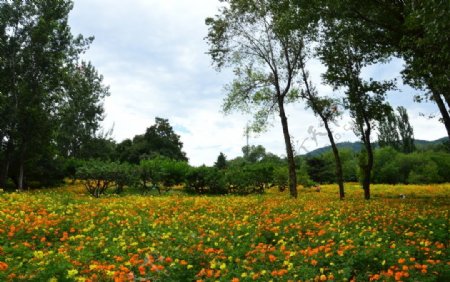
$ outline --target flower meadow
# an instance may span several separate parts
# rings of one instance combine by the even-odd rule
[[[79,185],[27,193],[0,193],[0,281],[244,281],[450,281],[449,223],[450,185],[403,186],[373,185],[373,200],[363,201],[362,189],[356,184],[347,184],[346,189],[347,195],[344,201],[339,201],[335,185],[323,186],[320,193],[300,188],[299,199],[290,199],[287,193],[281,193],[273,189],[262,195],[240,196],[190,196],[176,190],[161,196],[128,194],[123,196],[110,195],[99,199],[90,198]]]

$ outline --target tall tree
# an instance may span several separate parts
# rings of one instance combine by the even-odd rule
[[[65,157],[71,157],[80,158],[83,145],[88,146],[88,143],[95,142],[96,139],[108,139],[97,136],[100,128],[100,122],[104,116],[104,110],[102,102],[105,97],[109,95],[109,88],[103,85],[103,76],[100,75],[91,63],[81,61],[81,62],[68,65],[66,69],[67,71],[64,82],[63,94],[64,98],[61,100],[57,115],[59,128],[56,131],[56,143],[60,154]]]
[[[429,99],[436,103],[450,139],[450,81],[448,73],[450,66],[450,34],[447,30],[450,30],[450,6],[447,1],[438,0],[420,1],[386,1],[370,0],[366,1],[344,0],[320,0],[316,11],[323,17],[351,22],[350,26],[357,26],[359,30],[346,29],[350,32],[367,42],[371,42],[371,49],[365,51],[397,56],[405,60],[405,68],[402,72],[405,82],[415,88],[425,90],[425,94],[420,96],[421,99]]]
[[[365,199],[370,199],[370,193],[371,173],[374,161],[372,144],[371,143],[371,136],[377,121],[379,121],[389,108],[385,101],[386,92],[394,88],[394,83],[389,81],[385,82],[380,82],[372,80],[366,81],[361,78],[361,71],[363,67],[382,61],[386,58],[371,52],[367,52],[367,48],[371,48],[370,42],[366,42],[367,45],[363,44],[358,37],[354,37],[358,32],[359,26],[350,26],[350,22],[331,20],[325,24],[325,34],[321,51],[322,59],[327,67],[326,73],[324,75],[325,81],[330,84],[335,88],[344,88],[345,93],[344,104],[349,111],[354,123],[354,131],[356,135],[360,137],[364,145],[366,156],[361,164],[363,176],[363,186]]]
[[[5,182],[8,175],[12,175],[19,190],[23,189],[26,164],[37,159],[42,155],[49,155],[54,143],[53,137],[58,124],[57,117],[60,105],[64,97],[62,83],[66,67],[71,64],[92,40],[85,39],[81,36],[73,37],[68,26],[68,15],[73,6],[70,0],[51,0],[47,1],[0,1],[0,71],[2,75],[0,89],[2,106],[1,110],[8,109],[2,124],[1,154],[3,164],[0,184]]]
[[[400,107],[397,108],[398,113],[397,119],[398,129],[401,139],[401,149],[403,153],[411,153],[415,150],[414,139],[414,135],[413,128],[409,122],[409,119],[408,114],[406,108],[400,106]]]
[[[318,92],[317,90],[309,79],[309,74],[306,69],[304,62],[301,67],[302,71],[302,79],[305,87],[301,93],[301,97],[305,100],[308,107],[312,109],[315,115],[319,116],[325,127],[332,149],[335,161],[335,172],[337,183],[338,181],[340,199],[342,200],[345,198],[344,181],[342,164],[338,148],[337,147],[330,124],[341,114],[338,110],[338,101],[332,98],[319,96]]]
[[[302,53],[304,46],[304,30],[284,30],[282,23],[291,17],[290,9],[293,8],[291,1],[257,0],[224,0],[225,5],[219,10],[220,14],[213,18],[206,19],[206,24],[210,27],[207,39],[209,50],[213,63],[220,69],[227,65],[234,68],[235,79],[227,88],[228,93],[223,106],[226,113],[235,110],[254,113],[254,129],[261,130],[267,126],[267,118],[276,111],[280,118],[286,150],[289,172],[289,188],[291,197],[297,197],[296,167],[285,107],[288,102],[292,101],[296,90],[293,86],[299,73]]]
[[[398,131],[399,127],[397,117],[393,111],[394,110],[390,110],[380,121],[379,126],[378,143],[380,147],[384,147],[389,146],[397,150],[401,149],[400,148],[400,137]]]

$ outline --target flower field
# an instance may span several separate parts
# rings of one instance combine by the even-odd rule
[[[0,281],[238,281],[450,281],[449,220],[450,198],[450,185],[406,186],[374,185],[372,201],[364,201],[361,189],[356,184],[347,186],[347,199],[339,202],[336,185],[323,186],[320,193],[300,188],[298,200],[290,199],[288,194],[271,190],[264,195],[240,197],[234,196],[200,197],[174,192],[161,196],[138,195],[112,196],[96,199],[87,196],[81,186],[70,186],[60,189],[26,193],[0,194]],[[399,194],[405,194],[407,198],[401,199]]]

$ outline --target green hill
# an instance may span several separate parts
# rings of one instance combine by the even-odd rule
[[[421,149],[425,149],[428,147],[441,144],[445,142],[445,141],[449,139],[447,137],[443,137],[438,139],[429,141],[430,140],[423,140],[417,139],[414,141],[417,148]],[[342,143],[337,143],[337,147],[340,149],[350,149],[354,151],[355,152],[359,152],[363,146],[362,142],[340,142]],[[314,150],[304,155],[307,156],[317,156],[331,150],[331,145],[327,145],[329,146],[322,147]],[[378,141],[373,144],[376,147],[378,147]]]

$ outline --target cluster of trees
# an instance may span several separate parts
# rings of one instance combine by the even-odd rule
[[[237,110],[254,114],[253,130],[261,131],[267,126],[267,117],[275,112],[279,115],[282,127],[289,170],[289,184],[291,197],[297,197],[296,166],[285,106],[300,99],[324,122],[333,150],[335,168],[341,199],[344,198],[343,173],[341,158],[334,141],[330,123],[345,110],[353,120],[355,134],[360,138],[364,146],[363,155],[359,163],[362,174],[362,183],[366,200],[370,198],[370,187],[374,165],[374,149],[370,140],[378,125],[392,110],[386,98],[386,93],[396,89],[395,80],[382,81],[366,80],[360,74],[365,67],[384,63],[394,56],[404,59],[405,67],[401,74],[404,82],[417,89],[424,90],[417,100],[429,99],[437,104],[450,139],[450,121],[449,110],[450,104],[448,72],[450,64],[449,47],[448,18],[450,7],[445,1],[392,1],[316,0],[312,1],[294,0],[222,0],[225,4],[214,18],[205,19],[209,29],[207,40],[212,61],[219,70],[225,67],[233,67],[236,78],[227,87],[228,93],[223,106],[225,112]],[[309,58],[319,59],[327,68],[323,76],[323,82],[344,93],[343,97],[327,97],[311,82],[306,64]]]
[[[58,171],[65,158],[85,155],[86,147],[91,146],[99,136],[99,123],[103,117],[102,99],[109,95],[108,88],[102,84],[102,77],[91,64],[80,59],[80,55],[88,48],[93,39],[73,35],[68,24],[68,16],[73,4],[67,0],[51,0],[47,1],[0,1],[0,187],[5,187],[9,181],[13,182],[16,188],[20,189],[36,180],[47,186],[54,179],[60,179],[62,171]]]
[[[103,99],[109,95],[109,88],[103,84],[103,78],[91,63],[82,60],[81,56],[93,41],[93,37],[86,38],[81,35],[73,35],[68,24],[69,13],[73,7],[72,0],[50,0],[48,1],[0,1],[0,187],[22,190],[26,187],[41,186],[48,186],[61,183],[65,176],[75,177],[76,169],[85,160],[95,159],[100,161],[139,164],[141,160],[161,156],[177,160],[187,161],[185,153],[181,150],[182,144],[166,119],[156,118],[156,122],[143,134],[117,144],[102,130],[100,123],[104,117]],[[100,166],[98,170],[123,171],[125,165]],[[116,179],[112,182],[110,174],[101,184],[107,186],[111,183],[121,183]],[[99,186],[95,190],[102,190]]]

